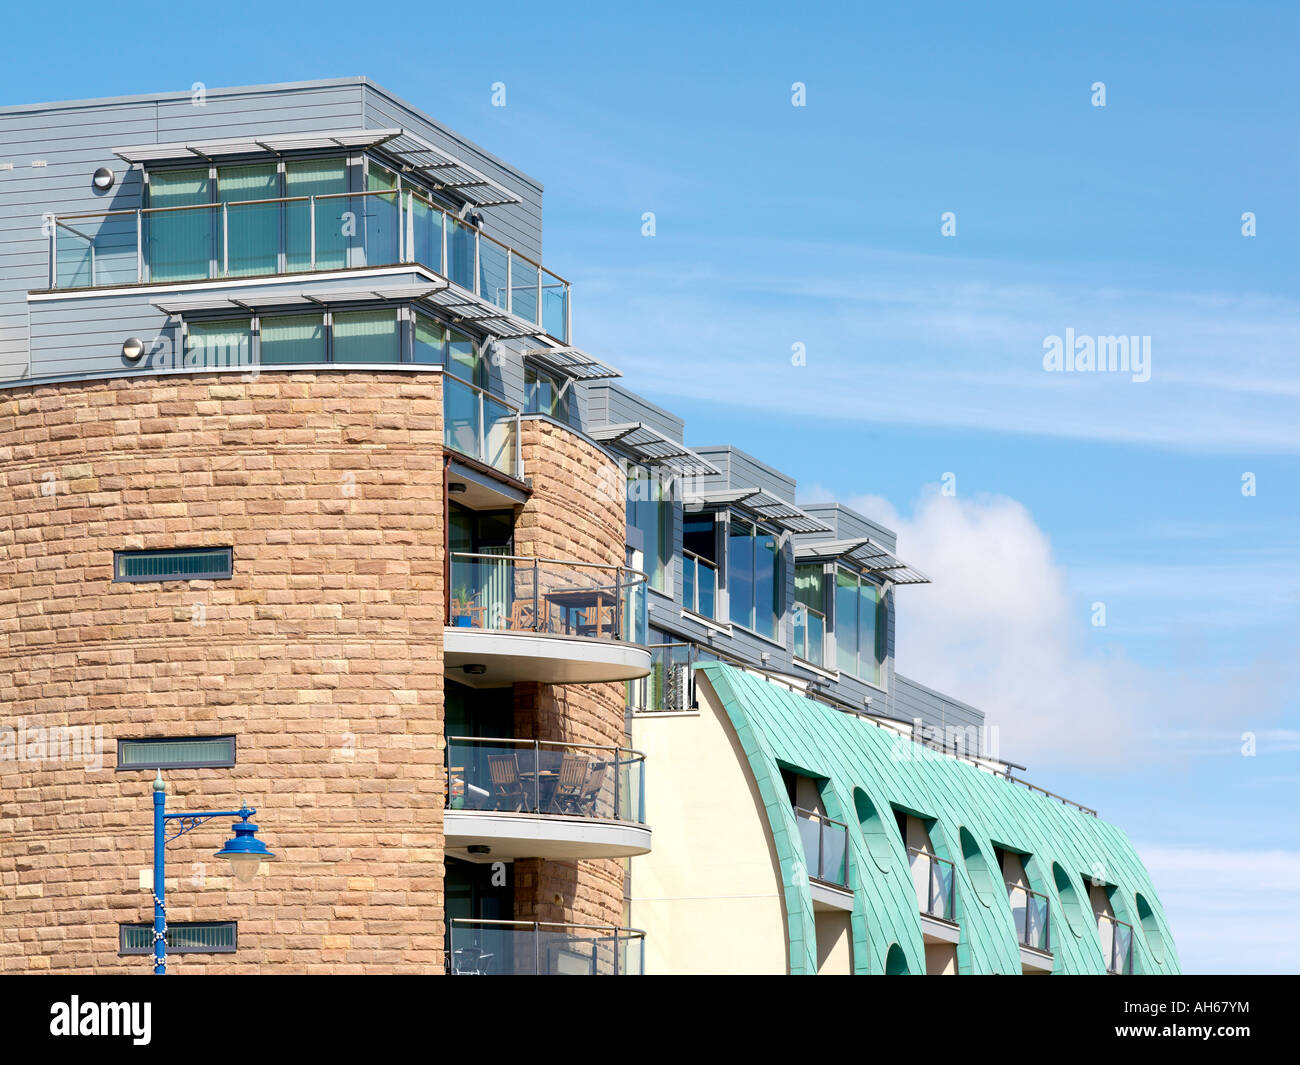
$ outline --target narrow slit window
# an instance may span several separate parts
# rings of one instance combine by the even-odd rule
[[[150,582],[230,579],[233,575],[233,549],[229,547],[147,551],[116,551],[114,561],[114,580],[118,582]]]
[[[237,922],[169,922],[166,927],[165,941],[168,953],[234,953],[237,949]],[[148,955],[153,953],[153,925],[141,924],[119,924],[119,955]]]
[[[222,768],[234,766],[236,761],[236,741],[233,735],[209,737],[179,738],[174,737],[154,738],[120,739],[118,743],[117,770],[195,768]]]

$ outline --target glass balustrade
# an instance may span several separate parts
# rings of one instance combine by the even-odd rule
[[[444,446],[488,465],[512,477],[519,477],[521,471],[519,411],[486,391],[448,373],[443,376]]]
[[[819,667],[824,665],[825,627],[825,615],[813,608],[801,603],[795,603],[793,610],[794,653],[796,657]]]
[[[1133,930],[1131,925],[1103,913],[1096,914],[1103,956],[1109,973],[1120,975],[1131,975],[1133,971]]]
[[[448,788],[447,803],[450,810],[511,812],[535,815],[644,823],[644,756],[636,751],[615,747],[526,740],[449,737],[446,750]]]
[[[838,886],[845,886],[847,882],[847,829],[845,825],[816,812],[797,807],[794,812],[809,874],[816,879]]]
[[[449,626],[582,637],[632,643],[642,642],[648,625],[644,592],[645,575],[629,568],[486,553],[453,552],[451,559],[451,588]]]
[[[913,848],[908,848],[909,861],[920,910],[926,915],[950,922],[955,922],[955,878],[953,863],[932,853]]]
[[[1047,896],[1015,884],[1007,883],[1008,896],[1019,943],[1023,946],[1050,953],[1050,920],[1049,901]]]
[[[689,551],[683,550],[683,604],[685,608],[707,618],[715,618],[717,583],[717,566],[707,560]]]
[[[455,975],[641,975],[644,971],[644,932],[614,927],[535,922],[452,919],[448,923],[448,971]]]
[[[49,220],[50,287],[56,290],[154,282],[207,280],[414,263],[425,265],[486,302],[540,328],[561,343],[569,343],[570,283],[470,224],[411,191],[380,190],[241,200],[57,216]]]

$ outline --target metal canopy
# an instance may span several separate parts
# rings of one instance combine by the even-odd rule
[[[292,151],[338,148],[374,148],[404,134],[401,128],[372,130],[360,129],[313,133],[300,133],[213,140],[145,144],[114,148],[112,153],[130,164],[193,158],[209,160],[227,156],[268,153],[277,155]]]
[[[759,520],[776,526],[792,533],[814,533],[831,531],[831,527],[787,501],[764,489],[753,488],[749,489],[718,489],[686,497],[686,507],[690,510],[728,508],[746,512]]]
[[[718,475],[721,471],[710,462],[681,443],[672,439],[653,427],[640,422],[601,426],[587,431],[592,438],[626,452],[637,461],[652,465],[665,466],[682,475]]]
[[[928,577],[899,559],[891,552],[868,537],[859,537],[854,539],[799,542],[795,544],[795,561],[828,561],[842,559],[849,561],[865,572],[878,574],[897,584],[918,584],[931,583]]]
[[[578,348],[569,346],[557,346],[530,349],[523,351],[524,358],[532,361],[553,373],[573,379],[583,381],[621,377],[621,372],[596,359]]]
[[[381,149],[405,172],[423,175],[435,189],[448,191],[476,206],[487,207],[521,203],[521,197],[446,150],[405,128],[386,128],[297,133],[224,139],[136,145],[112,149],[113,153],[130,164],[197,158],[210,161],[224,157],[260,154],[282,155],[288,152],[336,148],[353,149]]]
[[[153,300],[152,306],[169,315],[178,315],[202,311],[238,309],[248,311],[264,308],[287,306],[327,306],[332,304],[380,300],[385,301],[399,301],[423,299],[447,287],[445,282],[436,286],[428,284],[349,289],[328,289],[315,291],[291,292],[266,291],[236,295],[214,294],[202,297]]]

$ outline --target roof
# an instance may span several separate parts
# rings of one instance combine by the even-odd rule
[[[705,475],[717,475],[720,471],[711,463],[684,445],[651,426],[641,422],[632,422],[597,427],[587,431],[592,438],[626,453],[636,461],[651,465],[665,466],[684,476]]]
[[[395,161],[404,172],[421,174],[435,189],[449,191],[480,207],[519,203],[520,197],[463,160],[410,130],[396,127],[380,129],[356,129],[215,139],[195,139],[177,142],[140,144],[113,148],[112,152],[130,164],[185,159],[215,160],[224,157],[264,154],[282,155],[289,152],[335,148],[358,149],[380,149]]]
[[[804,697],[745,671],[716,662],[697,666],[703,703],[719,704],[735,732],[757,789],[780,869],[787,917],[791,972],[817,972],[816,929],[800,832],[780,776],[784,765],[824,780],[822,794],[829,817],[848,825],[849,885],[854,894],[851,926],[855,970],[882,973],[892,947],[900,949],[911,973],[925,973],[924,948],[911,865],[894,823],[894,809],[916,811],[933,820],[929,834],[940,857],[952,861],[957,882],[956,917],[961,929],[959,972],[1020,973],[1021,965],[1013,918],[993,847],[1001,846],[1024,853],[1032,889],[1049,896],[1053,973],[1103,973],[1105,968],[1084,878],[1100,865],[1116,888],[1117,916],[1134,927],[1134,960],[1139,973],[1178,973],[1179,966],[1168,924],[1146,869],[1126,836],[1115,826],[964,761],[936,754],[887,728]],[[1060,866],[1076,905],[1065,906],[1053,872]],[[1139,921],[1135,897],[1140,893],[1153,911],[1149,923]]]
[[[818,533],[831,531],[830,527],[793,504],[762,488],[712,489],[688,495],[685,500],[687,510],[724,509],[737,510],[748,514],[757,520],[773,525],[792,533]]]
[[[900,560],[891,552],[868,537],[858,537],[849,539],[796,542],[794,550],[796,561],[829,561],[841,559],[850,562],[865,572],[878,574],[896,584],[920,584],[931,583],[927,576]]]

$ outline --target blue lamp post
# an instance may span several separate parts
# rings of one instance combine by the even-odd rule
[[[237,811],[208,811],[189,813],[165,813],[165,785],[159,771],[153,784],[154,820],[154,932],[153,939],[154,971],[156,975],[165,975],[166,935],[164,861],[166,844],[213,818],[235,818],[234,834],[214,856],[230,859],[235,877],[241,883],[252,883],[263,860],[274,860],[275,856],[256,835],[258,826],[248,820],[257,811],[246,806]]]

